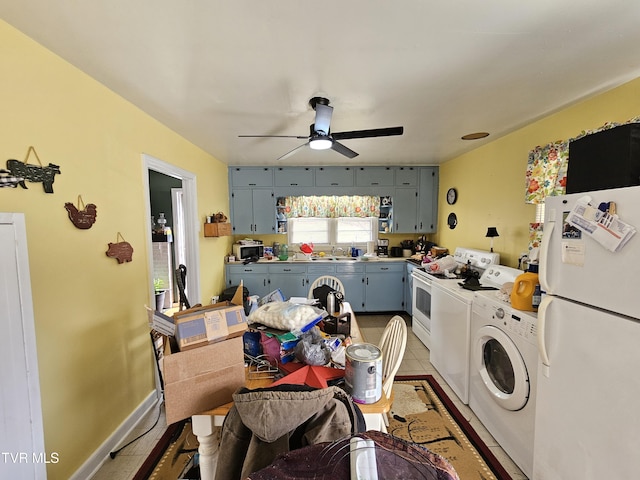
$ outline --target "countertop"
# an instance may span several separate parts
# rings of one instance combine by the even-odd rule
[[[283,263],[306,263],[310,264],[317,263],[336,263],[334,264],[343,263],[360,263],[383,262],[397,262],[409,260],[409,258],[403,257],[369,257],[369,259],[365,260],[358,258],[352,260],[347,257],[342,257],[338,259],[333,259],[325,257],[320,257],[316,259],[296,259],[291,255],[288,260],[282,261],[276,258],[272,259],[266,259],[262,258],[257,261],[252,263],[266,264],[277,263],[285,264]],[[227,260],[226,264],[233,265],[242,265],[244,261],[236,261],[228,262]]]

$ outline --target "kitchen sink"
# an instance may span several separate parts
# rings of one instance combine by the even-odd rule
[[[324,257],[312,257],[311,259],[312,261],[327,262],[344,262],[355,261],[358,259],[354,257],[340,256],[326,256]]]

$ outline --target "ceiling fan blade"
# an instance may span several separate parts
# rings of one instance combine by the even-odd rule
[[[349,158],[353,158],[359,155],[354,151],[334,140],[334,141],[331,148],[332,149],[345,156]]]
[[[395,127],[375,129],[332,133],[331,136],[336,140],[377,137],[386,136],[403,135],[403,127],[401,126],[399,127]]]
[[[325,135],[329,134],[330,125],[333,109],[333,107],[326,105],[320,104],[316,104],[315,108],[316,110],[315,127],[315,132]]]
[[[238,135],[238,137],[249,138],[290,138],[303,139],[307,139],[308,137],[309,136],[304,136],[282,135]]]
[[[306,142],[278,158],[277,161],[283,160],[293,155],[301,149],[305,147],[310,143]],[[302,138],[306,138],[308,137],[304,137]]]

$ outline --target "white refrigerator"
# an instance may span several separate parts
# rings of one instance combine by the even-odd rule
[[[538,312],[538,343],[540,356],[538,368],[533,480],[570,479],[590,480],[640,478],[640,234],[632,234],[627,243],[615,248],[622,241],[604,227],[618,227],[610,222],[616,218],[608,215],[594,228],[594,221],[603,210],[615,210],[620,220],[633,227],[640,228],[640,186],[547,198],[543,239],[540,255],[540,284],[545,293]],[[593,235],[566,223],[567,213],[583,205],[588,199],[591,207],[582,210],[582,226],[593,230]]]

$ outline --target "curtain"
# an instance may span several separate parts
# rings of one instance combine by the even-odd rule
[[[380,211],[380,197],[356,195],[357,196],[289,196],[284,198],[284,213],[287,218],[308,217],[333,218],[342,217],[379,217]]]
[[[565,193],[566,179],[569,161],[569,146],[570,142],[591,134],[616,127],[625,124],[640,123],[640,117],[635,117],[623,123],[608,122],[596,130],[582,131],[577,137],[567,140],[561,140],[542,146],[538,146],[529,152],[526,174],[525,202],[533,204],[544,203],[544,199],[548,196],[561,195]]]
[[[568,140],[561,140],[542,146],[538,146],[529,152],[526,174],[525,202],[532,204],[543,204],[547,196],[563,195],[566,191],[566,180],[569,161],[569,146],[570,142],[588,135],[629,123],[640,123],[640,117],[635,117],[622,124],[610,122],[595,130],[583,131],[576,137]],[[529,251],[540,246],[543,223],[530,223],[529,228]]]

